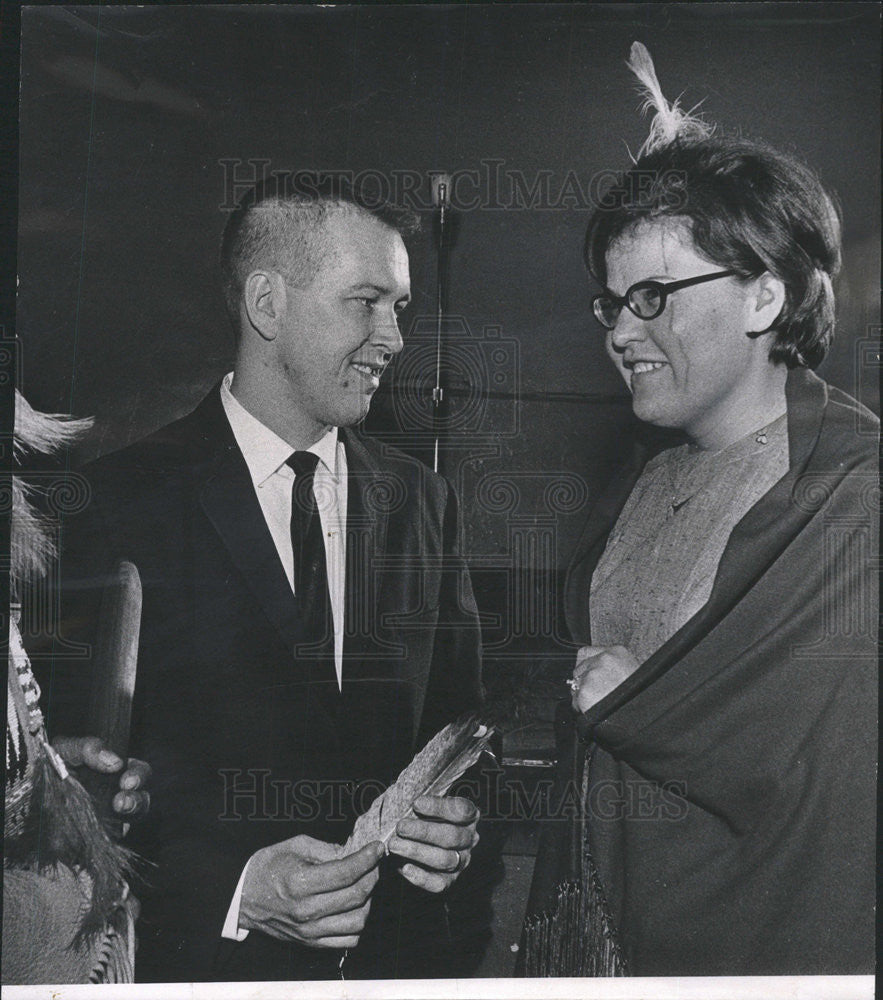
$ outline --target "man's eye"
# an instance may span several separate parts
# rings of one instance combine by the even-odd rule
[[[368,308],[371,308],[377,301],[376,297],[369,297],[365,296],[363,297],[356,297],[356,301],[364,305]]]

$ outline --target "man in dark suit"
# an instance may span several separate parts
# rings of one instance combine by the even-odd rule
[[[359,437],[351,428],[365,417],[386,364],[403,348],[397,318],[410,299],[408,260],[397,213],[358,203],[350,191],[320,179],[304,189],[276,176],[249,193],[227,223],[221,253],[226,300],[237,335],[235,368],[190,415],[88,468],[93,500],[85,514],[68,521],[63,569],[71,592],[88,602],[117,558],[135,561],[143,578],[144,604],[133,725],[133,753],[152,762],[156,775],[152,816],[136,846],[157,866],[146,876],[136,977],[140,981],[306,979],[336,976],[343,949],[350,949],[343,974],[367,977],[449,974],[437,897],[468,864],[478,812],[466,799],[424,797],[390,842],[389,860],[378,843],[341,856],[352,823],[434,730],[481,701],[478,617],[465,565],[456,552],[457,519],[454,495],[445,480],[400,452]]]

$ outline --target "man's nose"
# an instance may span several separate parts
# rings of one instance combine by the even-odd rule
[[[382,348],[394,356],[403,349],[403,341],[399,327],[397,315],[393,309],[386,312],[377,314],[371,336],[371,343]]]

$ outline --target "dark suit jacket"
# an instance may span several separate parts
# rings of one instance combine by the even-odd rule
[[[480,637],[475,604],[465,564],[456,553],[457,519],[454,495],[446,481],[406,455],[342,429],[348,467],[346,627],[342,693],[326,648],[313,655],[303,648],[299,614],[216,388],[192,414],[85,469],[93,493],[90,505],[66,525],[62,568],[73,622],[92,622],[104,571],[121,557],[134,561],[142,574],[144,602],[131,753],[150,761],[155,772],[151,815],[134,845],[153,862],[142,897],[137,979],[144,981],[315,978],[335,974],[339,955],[284,945],[254,931],[243,944],[221,941],[220,931],[242,867],[256,849],[301,833],[343,843],[355,817],[396,775],[430,732],[480,702]],[[375,892],[369,928],[347,962],[347,976],[433,975],[431,947],[422,966],[408,963],[420,951],[401,936],[408,928],[438,929],[421,910],[435,903],[428,893],[412,891],[400,877],[389,871]]]

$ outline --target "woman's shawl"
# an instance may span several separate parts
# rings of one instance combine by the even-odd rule
[[[733,528],[708,603],[626,681],[569,727],[563,709],[559,751],[568,802],[585,756],[585,743],[594,743],[587,799],[589,844],[630,971],[637,975],[677,975],[871,973],[874,965],[877,552],[879,508],[876,417],[805,370],[794,370],[787,383],[790,470]],[[588,597],[592,570],[642,464],[637,460],[599,502],[586,527],[567,577],[565,598],[569,627],[575,642],[590,642]],[[555,884],[575,877],[574,823],[550,822],[541,846],[528,913],[545,909]]]

